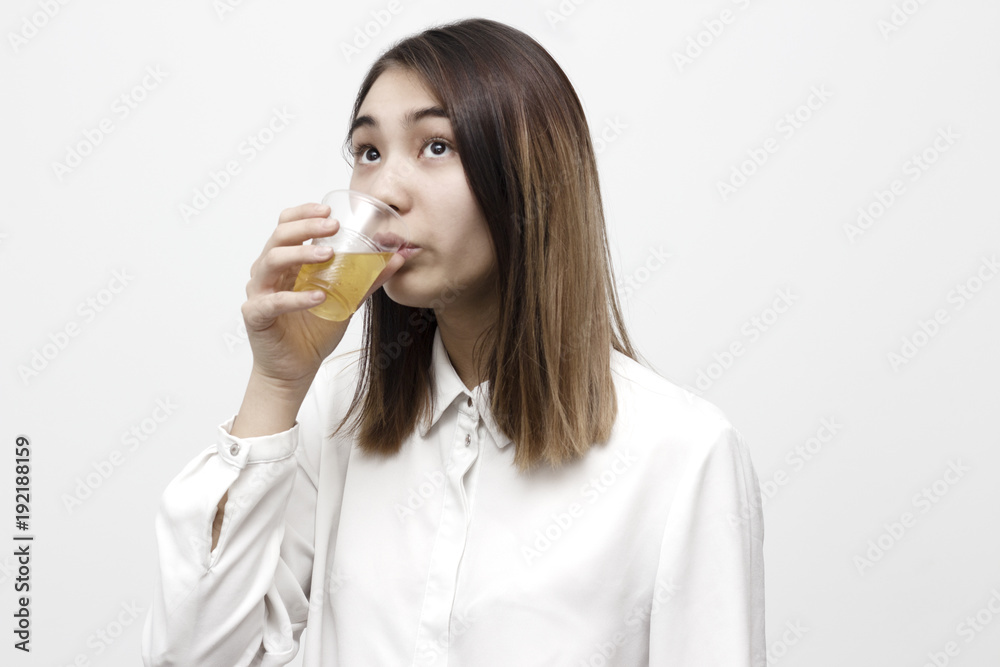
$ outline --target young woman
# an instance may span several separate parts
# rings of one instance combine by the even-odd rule
[[[305,240],[335,234],[327,208],[312,203],[285,210],[252,270],[243,311],[255,361],[240,412],[220,427],[218,440],[188,464],[165,490],[156,523],[160,563],[153,603],[142,634],[145,665],[286,665],[303,645],[304,665],[357,667],[413,665],[530,666],[665,665],[747,667],[764,664],[763,530],[759,487],[746,444],[719,410],[638,364],[624,327],[615,292],[593,148],[582,106],[565,74],[545,50],[527,35],[500,23],[476,19],[432,29],[401,42],[378,59],[361,86],[351,118],[352,187],[388,203],[409,223],[413,245],[394,256],[368,295],[362,350],[332,356],[348,326],[309,314],[322,294],[290,291],[300,265],[329,259]]]

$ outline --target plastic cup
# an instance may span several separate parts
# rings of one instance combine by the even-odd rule
[[[330,217],[339,221],[341,227],[331,236],[312,239],[311,245],[332,246],[334,253],[330,260],[320,263],[302,265],[294,286],[293,291],[322,290],[327,296],[326,301],[308,311],[330,321],[345,321],[358,309],[364,297],[393,254],[409,240],[408,228],[395,210],[374,197],[352,190],[336,190],[327,194],[321,202],[331,207]]]

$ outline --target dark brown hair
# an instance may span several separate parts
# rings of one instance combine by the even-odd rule
[[[467,181],[486,218],[498,266],[498,318],[477,342],[475,356],[489,382],[490,407],[497,425],[515,444],[515,464],[524,472],[545,461],[554,467],[582,456],[593,444],[607,441],[617,415],[617,399],[610,366],[612,348],[636,360],[619,307],[608,246],[594,152],[583,108],[567,76],[546,50],[526,33],[487,19],[470,19],[433,28],[397,43],[377,59],[361,84],[350,121],[352,125],[373,83],[388,68],[399,67],[418,75],[448,114]],[[396,454],[421,417],[429,420],[432,413],[431,360],[436,324],[433,308],[413,308],[396,304],[380,288],[372,296],[365,315],[358,384],[352,403],[335,433],[355,414],[351,429],[364,452],[384,455]]]

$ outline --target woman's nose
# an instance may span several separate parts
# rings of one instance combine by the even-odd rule
[[[372,196],[384,202],[398,212],[403,212],[409,208],[410,198],[410,189],[412,185],[412,175],[415,169],[409,161],[401,160],[394,161],[390,159],[384,162],[377,171],[373,179],[369,184],[368,193]]]

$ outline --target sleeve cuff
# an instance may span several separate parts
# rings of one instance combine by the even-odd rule
[[[233,415],[225,422],[219,425],[219,437],[217,443],[217,450],[220,457],[235,467],[242,469],[249,463],[267,462],[285,459],[293,454],[298,444],[299,425],[298,421],[288,430],[271,435],[242,438],[231,435],[230,431],[237,415]]]

